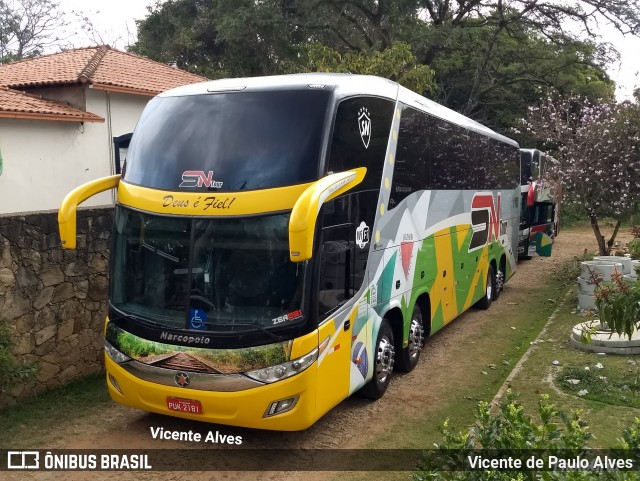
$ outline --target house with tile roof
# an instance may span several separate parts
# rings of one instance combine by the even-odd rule
[[[65,195],[75,187],[85,182],[115,173],[115,157],[114,138],[132,132],[143,109],[151,98],[164,90],[206,80],[202,77],[135,55],[104,46],[76,49],[0,65],[0,214],[48,211],[58,209]],[[113,202],[112,193],[104,193],[85,202],[88,206],[107,205]]]

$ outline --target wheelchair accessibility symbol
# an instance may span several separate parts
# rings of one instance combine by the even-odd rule
[[[202,330],[206,329],[207,317],[205,310],[192,308],[190,310],[190,327],[193,329],[197,329]]]

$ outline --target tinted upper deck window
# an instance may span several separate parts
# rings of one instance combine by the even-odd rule
[[[361,184],[355,189],[360,191],[380,188],[382,173],[394,109],[394,102],[389,99],[365,96],[359,96],[346,99],[340,102],[337,108],[327,167],[327,172],[337,173],[360,167],[367,167],[367,173]]]
[[[157,97],[148,104],[135,130],[128,153],[124,180],[131,183],[164,190],[205,192],[210,191],[236,191],[262,189],[309,182],[317,179],[326,113],[332,93],[325,91],[287,91],[223,93],[177,97]]]

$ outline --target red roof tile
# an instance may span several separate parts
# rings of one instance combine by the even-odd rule
[[[46,120],[55,120],[79,122],[104,122],[104,118],[89,112],[82,111],[57,102],[46,100],[36,96],[13,90],[0,86],[0,118],[16,118]]]
[[[13,88],[19,88],[51,85],[88,83],[100,89],[133,93],[152,96],[171,88],[206,80],[206,78],[132,54],[113,49],[107,46],[77,49],[0,65],[0,85]]]

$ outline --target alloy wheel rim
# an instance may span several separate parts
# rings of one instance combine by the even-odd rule
[[[499,291],[501,291],[504,285],[504,272],[503,274],[502,270],[499,270],[497,275],[496,278],[496,289]]]
[[[424,328],[419,320],[414,318],[411,322],[409,337],[409,347],[410,357],[413,359],[418,356],[423,345],[424,341]]]
[[[395,351],[392,344],[387,336],[382,336],[378,345],[376,357],[376,378],[379,383],[384,383],[391,372],[393,368]]]

